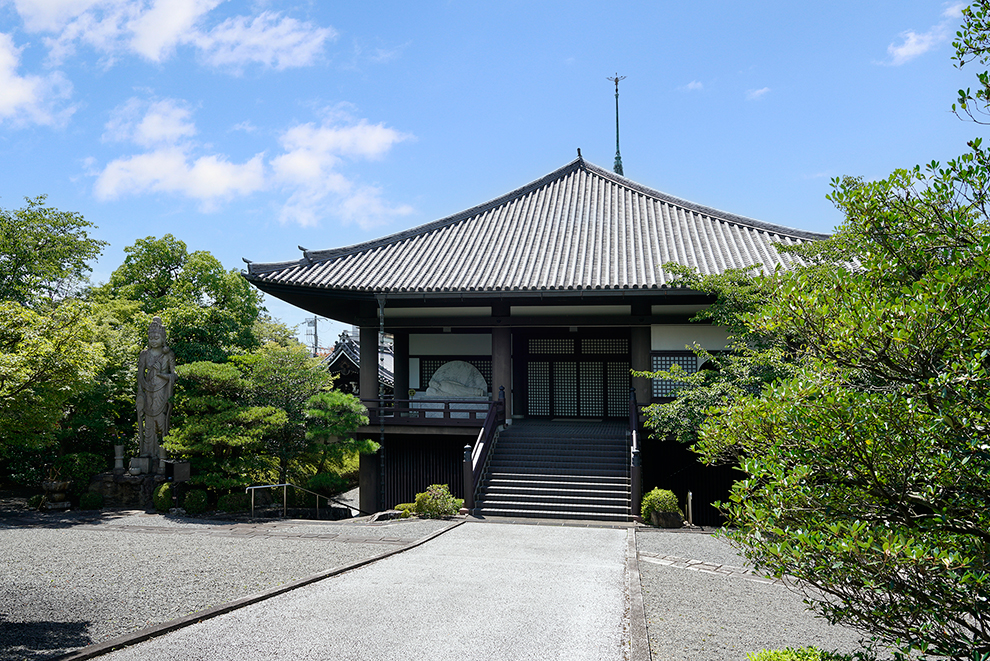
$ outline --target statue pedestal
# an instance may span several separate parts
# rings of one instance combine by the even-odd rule
[[[137,475],[148,474],[152,472],[151,459],[150,457],[133,457],[130,461],[128,473],[135,476]]]
[[[89,491],[99,493],[103,496],[105,507],[144,509],[154,509],[153,492],[156,487],[167,480],[163,475],[141,475],[119,474],[112,472],[106,472],[94,476],[89,486]]]

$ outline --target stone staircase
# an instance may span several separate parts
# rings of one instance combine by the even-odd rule
[[[629,461],[625,425],[619,422],[522,421],[516,421],[501,432],[479,486],[474,513],[481,516],[523,517],[630,521],[630,494]]]

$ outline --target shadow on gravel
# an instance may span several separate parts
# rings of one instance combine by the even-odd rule
[[[23,659],[33,661],[44,659],[50,659],[65,655],[68,651],[90,645],[93,641],[87,632],[90,623],[85,621],[73,622],[8,622],[3,614],[0,614],[0,660]]]

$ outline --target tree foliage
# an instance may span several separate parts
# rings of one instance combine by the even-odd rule
[[[351,452],[372,453],[378,451],[378,444],[369,440],[361,440],[353,437],[353,433],[360,427],[368,424],[367,409],[355,395],[338,391],[332,391],[314,395],[306,403],[305,414],[309,420],[307,438],[311,441],[323,444],[327,453],[337,458]]]
[[[304,346],[285,347],[270,341],[255,352],[231,359],[240,368],[247,383],[247,400],[256,405],[274,407],[285,413],[285,424],[269,431],[264,437],[265,451],[278,461],[278,482],[283,483],[288,482],[292,463],[298,458],[314,449],[312,440],[307,435],[307,416],[304,410],[310,398],[331,389],[334,378],[319,359],[311,357]]]
[[[106,243],[89,236],[88,231],[93,225],[76,212],[65,212],[46,205],[46,197],[42,195],[32,199],[26,198],[26,207],[11,211],[0,208],[0,279],[0,300],[31,306],[59,300],[75,292],[90,270],[88,262],[98,257]]]
[[[65,300],[51,307],[43,313],[26,307],[17,302],[0,301],[0,447],[16,445],[37,448],[54,442],[70,399],[84,391],[106,362],[104,347],[95,336],[96,329],[88,315],[89,307],[76,300]]]
[[[259,480],[270,479],[273,465],[265,450],[265,438],[288,423],[286,413],[274,406],[257,406],[249,402],[250,385],[235,364],[202,361],[178,366],[174,424],[163,446],[175,456],[190,460],[194,473],[193,482],[221,491],[247,486]]]
[[[180,363],[203,361],[223,362],[232,355],[248,352],[260,346],[253,329],[262,311],[260,294],[234,270],[227,271],[215,257],[206,251],[187,252],[186,244],[169,233],[160,238],[147,237],[126,248],[124,262],[112,274],[108,282],[93,293],[97,299],[123,298],[139,302],[143,312],[160,315],[169,332],[169,341]]]
[[[815,606],[832,621],[855,626],[886,642],[956,658],[990,653],[990,287],[990,221],[985,213],[990,169],[978,140],[972,151],[947,164],[898,171],[882,181],[835,180],[830,198],[845,213],[845,222],[819,252],[835,256],[829,269],[798,270],[771,278],[772,294],[745,320],[754,333],[782,337],[791,349],[794,373],[771,382],[755,395],[738,393],[727,403],[709,412],[695,448],[712,461],[735,449],[748,478],[736,484],[724,509],[735,529],[730,535],[756,564],[774,574],[800,578]]]

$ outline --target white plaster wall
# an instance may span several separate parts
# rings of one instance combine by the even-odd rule
[[[409,352],[411,356],[443,355],[492,356],[492,334],[471,334],[437,333],[435,334],[409,334]]]
[[[714,326],[695,324],[665,324],[651,326],[651,351],[680,351],[689,350],[695,343],[709,350],[719,350],[727,347],[728,333],[726,329]]]

